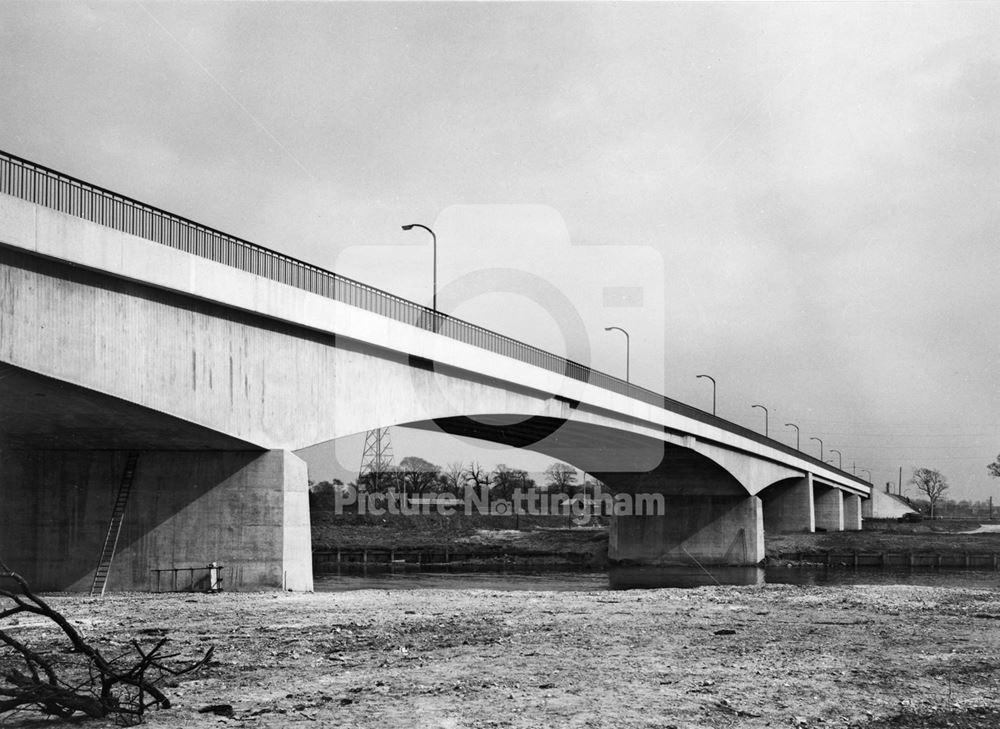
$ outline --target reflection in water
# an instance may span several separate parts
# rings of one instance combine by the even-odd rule
[[[765,570],[758,567],[716,567],[694,568],[677,566],[675,567],[614,567],[608,570],[608,589],[613,590],[662,588],[666,587],[687,588],[715,585],[759,585],[765,582]]]
[[[903,585],[949,587],[1000,588],[1000,573],[968,569],[898,568],[861,567],[857,568],[836,568],[814,567],[808,568],[775,566],[767,568],[765,581],[770,584],[810,585],[816,586],[839,585]]]
[[[316,574],[315,591],[336,592],[369,589],[476,589],[500,591],[595,591],[670,588],[691,588],[716,585],[741,585],[782,584],[817,585],[906,584],[932,586],[961,586],[992,588],[1000,587],[1000,573],[968,570],[908,570],[904,569],[800,567],[775,566],[764,569],[756,567],[615,567],[605,571],[568,571],[563,568],[549,570],[536,568],[471,570],[468,566],[440,567],[430,571],[409,568],[391,568],[383,566],[343,567],[337,574]]]

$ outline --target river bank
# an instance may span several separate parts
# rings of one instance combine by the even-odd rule
[[[368,522],[347,518],[339,520],[318,520],[314,527],[314,549],[317,572],[335,568],[337,561],[354,562],[389,563],[396,559],[408,562],[429,561],[501,563],[505,562],[572,566],[599,569],[607,566],[608,530],[606,526],[568,527],[562,519],[536,520],[514,530],[511,518],[399,517]],[[819,556],[830,553],[841,555],[854,553],[879,554],[989,555],[1000,553],[1000,532],[990,531],[967,533],[976,527],[976,523],[931,522],[923,524],[881,524],[878,529],[848,532],[828,532],[764,535],[767,561],[796,561],[796,554],[804,561],[822,561]]]
[[[289,726],[406,727],[677,727],[792,727],[874,729],[893,727],[986,727],[1000,724],[996,700],[1000,686],[1000,594],[997,590],[898,586],[824,587],[766,586],[618,592],[502,592],[471,590],[363,591],[319,594],[113,594],[101,600],[69,595],[51,596],[51,602],[82,628],[88,638],[112,651],[133,636],[168,634],[172,650],[191,655],[215,644],[215,660],[200,674],[180,679],[168,691],[175,708],[150,714],[149,727],[216,727],[224,725],[280,729]],[[17,636],[36,645],[53,642],[56,632],[43,626],[25,626]],[[232,718],[198,712],[211,704],[231,706]],[[111,722],[92,721],[85,726],[108,728]],[[21,714],[11,726],[29,726]]]

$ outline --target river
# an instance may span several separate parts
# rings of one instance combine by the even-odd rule
[[[1000,587],[1000,572],[971,570],[924,570],[867,568],[774,566],[765,568],[749,567],[688,568],[684,567],[623,567],[600,571],[569,571],[562,569],[471,570],[464,568],[421,570],[410,568],[386,569],[342,569],[339,574],[317,574],[314,579],[316,592],[335,592],[359,590],[472,589],[507,591],[597,591],[664,588],[690,588],[715,585],[797,584],[804,585],[885,584],[971,587],[988,589]]]

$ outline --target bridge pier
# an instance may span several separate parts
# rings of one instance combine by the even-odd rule
[[[816,525],[813,482],[811,473],[804,477],[775,484],[761,494],[764,512],[764,527],[768,533],[797,532],[814,532]]]
[[[638,515],[612,517],[609,535],[609,559],[616,561],[627,561],[645,564],[755,565],[764,559],[763,514],[760,498],[744,495],[666,495],[665,512],[662,516]]]
[[[223,565],[224,590],[278,589],[312,590],[312,576],[306,464],[289,451],[141,451],[108,584],[108,590],[146,590],[155,587],[153,569],[204,567],[213,561]],[[125,466],[126,451],[72,450],[4,450],[0,452],[0,495],[6,508],[0,510],[0,556],[39,590],[89,590]]]
[[[822,486],[814,484],[815,516],[815,528],[827,531],[844,531],[844,494],[840,489]]]
[[[860,531],[862,528],[862,501],[860,496],[853,494],[844,494],[843,498],[844,520],[844,529],[848,531]]]

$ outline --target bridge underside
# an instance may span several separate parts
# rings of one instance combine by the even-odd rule
[[[681,434],[644,435],[567,419],[537,416],[481,415],[443,418],[408,425],[532,450],[571,464],[599,478],[613,493],[628,495],[633,512],[613,515],[608,554],[612,560],[650,564],[711,564],[754,565],[765,558],[763,533],[861,529],[860,497],[815,481],[812,476],[773,465],[769,471],[756,459],[737,460],[719,451],[720,461],[727,459],[733,471],[704,454],[714,449]],[[662,495],[664,509],[661,514],[641,513],[639,495]]]
[[[227,589],[281,588],[312,589],[306,465],[287,451],[265,451],[254,445],[134,404],[0,363],[0,494],[5,506],[0,512],[0,558],[41,590],[89,590],[101,552],[129,452],[140,452],[117,551],[108,580],[110,589],[156,589],[158,570],[178,569],[180,580],[190,580],[189,568],[203,568],[212,561],[222,564]],[[174,573],[167,572],[160,578],[169,585]]]
[[[650,564],[709,564],[754,565],[765,559],[762,499],[749,493],[743,484],[715,462],[693,450],[658,439],[551,418],[533,417],[519,421],[496,416],[447,418],[415,425],[423,428],[435,427],[449,433],[531,449],[577,466],[600,479],[613,493],[629,497],[618,502],[625,507],[613,515],[609,539],[609,558],[618,562]],[[661,497],[662,511],[652,509],[653,500],[644,496]]]

